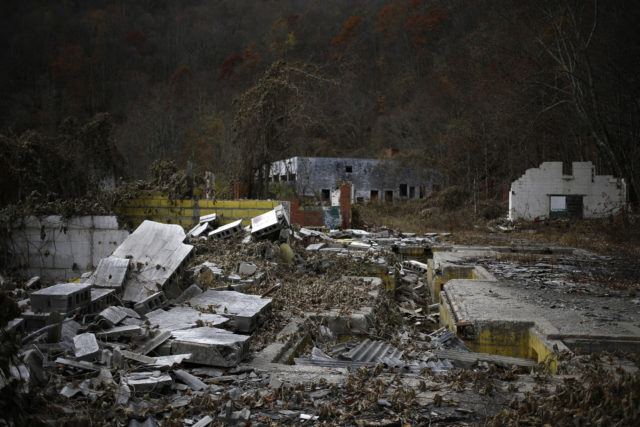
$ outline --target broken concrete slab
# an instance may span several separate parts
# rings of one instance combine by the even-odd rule
[[[191,427],[208,427],[212,424],[213,420],[213,418],[207,415],[201,419],[196,423]]]
[[[139,349],[139,353],[145,355],[152,351],[171,337],[171,331],[161,331],[149,340],[144,343]]]
[[[99,313],[98,318],[105,320],[110,327],[114,327],[117,325],[128,316],[130,311],[138,315],[135,311],[122,307],[116,306],[110,306],[105,309]]]
[[[53,311],[61,313],[68,313],[76,309],[81,309],[89,305],[91,297],[91,284],[64,283],[55,285],[36,291],[31,294],[31,307],[34,312],[49,312]]]
[[[233,235],[242,231],[242,220],[238,220],[227,224],[223,225],[210,232],[208,235],[209,238],[225,239]]]
[[[278,205],[274,209],[251,219],[251,233],[254,238],[260,239],[280,231],[282,229],[290,226],[290,222],[288,213],[282,205]]]
[[[96,334],[97,338],[108,340],[116,340],[122,337],[126,337],[133,338],[141,337],[144,333],[143,329],[139,326],[131,325],[124,325],[105,330]]]
[[[130,264],[130,260],[125,258],[119,258],[112,256],[101,259],[95,271],[91,276],[90,281],[96,287],[101,287],[114,289],[119,292],[122,291],[127,275]]]
[[[231,320],[230,324],[240,332],[245,333],[250,333],[262,323],[270,311],[271,305],[271,299],[261,297],[257,295],[248,295],[233,291],[223,291],[209,290],[193,298],[189,301],[190,305],[204,310],[208,310],[212,309]]]
[[[86,360],[90,361],[95,360],[100,352],[100,348],[95,335],[92,333],[85,333],[77,335],[73,338],[74,343],[76,359],[81,360]]]
[[[134,390],[134,392],[142,392],[159,391],[166,387],[170,387],[173,381],[170,375],[161,373],[160,371],[147,371],[143,372],[134,372],[124,377],[124,383]]]
[[[196,329],[180,330],[174,331],[173,335],[175,339],[172,344],[171,348],[172,354],[185,353],[192,353],[189,362],[208,365],[218,367],[232,367],[237,365],[245,356],[248,350],[249,336],[234,334],[228,331],[216,328],[201,327]]]
[[[146,220],[113,252],[113,257],[130,259],[134,266],[130,274],[130,278],[126,280],[124,289],[123,300],[130,302],[138,303],[146,298],[149,292],[156,292],[165,288],[174,280],[181,267],[193,250],[193,246],[184,244],[185,234],[181,226],[174,224],[163,224]]]
[[[229,319],[220,315],[209,313],[205,313],[189,307],[176,307],[167,311],[160,309],[154,311],[147,314],[147,317],[152,327],[157,327],[162,330],[167,330],[171,331],[183,329],[193,328],[197,326],[218,326],[228,322]]]

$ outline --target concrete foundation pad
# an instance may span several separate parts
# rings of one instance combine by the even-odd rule
[[[472,349],[479,352],[529,358],[541,361],[550,353],[554,343],[559,349],[588,348],[592,351],[621,350],[640,352],[640,329],[633,325],[640,320],[640,316],[628,299],[620,297],[615,299],[616,305],[624,306],[625,321],[602,320],[595,322],[593,318],[597,313],[602,305],[614,303],[613,296],[606,301],[596,295],[578,295],[562,294],[565,300],[564,309],[557,307],[555,302],[546,300],[548,291],[523,287],[516,282],[469,280],[452,280],[447,283],[441,296],[441,320],[468,342]]]
[[[261,297],[257,295],[248,295],[233,291],[221,291],[209,290],[193,298],[189,301],[190,305],[204,310],[215,310],[216,313],[221,315],[230,319],[230,324],[240,332],[245,333],[250,333],[262,323],[269,312],[271,307],[271,299]]]
[[[187,353],[191,353],[191,357],[188,360],[189,362],[219,367],[232,367],[237,365],[245,356],[248,351],[249,336],[234,334],[228,331],[215,328],[202,327],[194,329],[173,331],[174,340],[171,347],[172,354]]]
[[[176,307],[167,311],[160,309],[152,311],[146,315],[152,327],[157,327],[162,330],[167,330],[171,331],[185,329],[194,328],[198,326],[218,326],[228,322],[228,318],[216,314],[204,313],[189,307]]]

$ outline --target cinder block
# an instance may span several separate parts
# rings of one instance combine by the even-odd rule
[[[85,283],[65,283],[56,285],[43,289],[39,290],[31,294],[31,307],[34,312],[49,312],[54,311],[60,313],[68,313],[77,308],[83,308],[90,304],[91,300],[91,284]]]
[[[208,234],[208,238],[213,238],[224,239],[232,236],[232,235],[242,231],[242,220],[238,220],[231,223],[222,226],[214,230]]]
[[[138,303],[134,305],[134,309],[137,313],[142,315],[159,308],[162,308],[168,301],[166,297],[163,292],[158,292],[149,296]]]

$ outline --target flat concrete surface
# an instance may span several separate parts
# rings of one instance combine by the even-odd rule
[[[208,290],[188,301],[190,305],[205,310],[215,310],[216,313],[231,319],[231,324],[239,331],[245,333],[251,332],[259,325],[266,315],[271,305],[271,299],[267,298],[262,298],[257,295],[250,295],[232,291],[224,291]]]
[[[450,280],[445,287],[445,291],[456,312],[460,314],[461,319],[472,323],[485,322],[531,322],[539,332],[549,339],[583,338],[593,341],[620,340],[638,343],[640,351],[640,312],[638,304],[630,297],[615,296],[605,297],[592,295],[572,294],[563,292],[560,285],[557,289],[532,287],[513,281]]]
[[[193,246],[182,243],[186,235],[181,226],[173,224],[163,224],[151,221],[144,221],[113,253],[113,257],[130,259],[134,266],[131,270],[130,277],[125,283],[123,299],[130,302],[139,302],[146,298],[149,292],[156,292],[162,288],[168,280],[186,259],[193,249]]]
[[[204,327],[184,330],[178,330],[173,332],[174,340],[171,346],[171,350],[172,354],[191,353],[190,362],[220,367],[232,367],[237,365],[244,358],[248,351],[248,344],[249,336],[234,334],[228,331],[216,328]]]
[[[91,282],[94,286],[112,288],[122,290],[130,262],[127,258],[119,258],[110,256],[106,258],[101,259],[95,271],[91,277]]]
[[[152,327],[157,327],[162,330],[167,330],[172,331],[193,328],[200,326],[219,326],[229,321],[228,318],[215,314],[201,312],[195,309],[187,307],[176,307],[167,311],[160,309],[154,310],[146,315]]]

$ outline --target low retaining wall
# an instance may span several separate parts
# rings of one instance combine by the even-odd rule
[[[83,216],[64,219],[60,216],[47,216],[42,218],[32,217],[27,217],[22,221],[15,224],[11,232],[8,243],[8,249],[13,255],[14,266],[23,268],[28,275],[33,276],[38,275],[45,279],[60,280],[65,280],[79,277],[82,272],[91,270],[98,264],[99,260],[110,255],[116,247],[124,241],[129,234],[126,230],[119,229],[117,218],[113,216]]]

